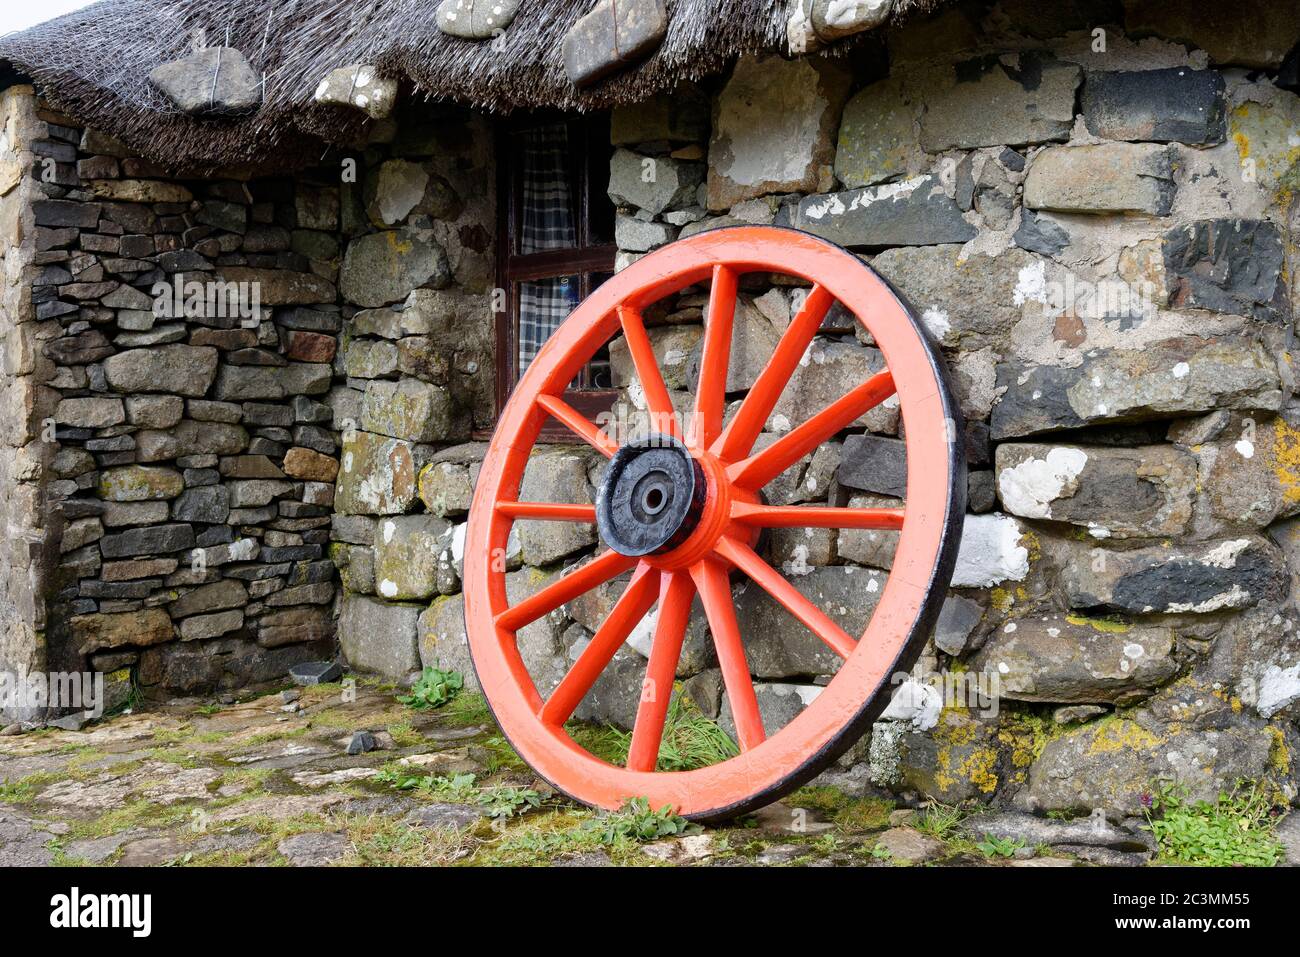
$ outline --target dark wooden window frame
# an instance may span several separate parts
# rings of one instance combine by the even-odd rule
[[[505,293],[505,310],[497,313],[495,326],[496,366],[496,411],[500,414],[518,378],[518,346],[519,286],[521,282],[565,276],[577,276],[579,300],[583,302],[592,291],[591,273],[613,273],[617,247],[613,242],[595,243],[591,234],[590,189],[606,187],[609,154],[608,135],[602,123],[584,115],[557,113],[533,113],[498,123],[496,139],[498,202],[497,284]],[[527,255],[515,253],[523,203],[510,136],[533,125],[563,121],[568,126],[570,143],[581,145],[574,150],[571,187],[577,201],[577,246],[572,249],[551,250]],[[600,413],[610,410],[620,393],[616,389],[569,389],[564,399],[594,422]],[[541,440],[549,442],[574,442],[576,436],[552,419],[543,428]]]

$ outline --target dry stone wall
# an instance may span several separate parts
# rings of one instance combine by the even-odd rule
[[[175,179],[107,137],[37,105],[38,127],[29,174],[32,259],[26,275],[51,409],[42,421],[44,525],[57,545],[47,588],[31,592],[47,609],[44,634],[51,669],[105,672],[116,701],[134,683],[147,692],[216,690],[281,677],[294,661],[332,655],[335,574],[327,553],[337,459],[328,395],[341,316],[335,301],[340,187],[308,179]]]
[[[0,532],[0,670],[16,676],[45,670],[45,607],[39,596],[45,594],[55,543],[48,531],[41,483],[52,452],[41,439],[41,422],[53,412],[53,393],[42,386],[52,372],[51,363],[40,354],[40,330],[27,277],[34,268],[33,183],[24,174],[32,165],[43,131],[30,87],[16,86],[0,94],[0,233],[9,239],[3,250],[4,287],[0,302]],[[0,721],[40,718],[39,705],[10,702],[0,705]]]
[[[336,656],[339,566],[354,589],[375,538],[375,515],[400,513],[414,501],[414,462],[432,458],[433,441],[467,440],[471,426],[490,422],[490,338],[466,339],[456,310],[458,284],[487,285],[493,203],[484,129],[456,115],[411,114],[406,125],[376,124],[371,139],[327,168],[284,176],[179,178],[140,159],[114,140],[44,107],[27,87],[6,92],[4,226],[12,244],[6,254],[3,499],[7,530],[3,559],[4,669],[94,670],[109,675],[110,706],[136,687],[149,694],[213,691],[282,678],[295,662]],[[355,603],[342,602],[345,624],[355,619]]]
[[[357,223],[343,252],[339,289],[346,321],[340,339],[340,380],[332,396],[341,442],[341,465],[332,523],[332,555],[344,587],[338,624],[341,650],[350,665],[402,680],[421,668],[420,621],[427,608],[460,591],[460,552],[471,490],[470,466],[481,458],[483,446],[471,440],[475,430],[490,430],[493,423],[496,182],[492,125],[484,119],[446,110],[403,119],[373,142],[362,158]]]
[[[1246,4],[1230,39],[1201,5],[1083,4],[1047,19],[1027,4],[969,5],[887,36],[888,68],[849,57],[743,59],[723,81],[613,111],[610,177],[622,266],[670,241],[719,226],[754,223],[796,226],[850,247],[908,298],[943,351],[968,424],[969,508],[957,569],[933,641],[881,722],[826,778],[854,789],[1011,803],[1037,811],[1136,813],[1159,781],[1176,780],[1203,798],[1245,777],[1284,802],[1295,798],[1300,655],[1294,587],[1300,507],[1300,415],[1289,348],[1296,305],[1300,98],[1281,61],[1300,37],[1300,22],[1274,5]],[[896,410],[883,406],[794,466],[766,491],[774,504],[899,505],[908,466]],[[894,533],[777,530],[766,557],[848,631],[860,632],[889,573]],[[738,615],[768,732],[800,712],[834,673],[838,660],[754,585],[736,582]],[[758,441],[770,442],[882,365],[882,358],[850,314],[830,314]],[[521,652],[544,696],[591,638],[624,585],[616,581],[520,631]],[[804,293],[757,277],[742,286],[727,389],[734,400],[750,387]],[[647,312],[650,336],[678,410],[689,410],[708,290],[695,287]],[[531,530],[521,523],[507,581],[511,600],[522,599],[595,550],[591,528]],[[631,725],[654,621],[636,631],[579,710],[577,717]],[[586,501],[599,481],[601,463],[583,448],[547,448],[534,456],[526,481],[528,500]],[[467,670],[460,596],[443,594],[400,614],[416,618],[422,662]],[[731,721],[703,616],[696,610],[678,672],[681,693],[727,728]],[[450,523],[462,522],[476,468],[469,448],[422,470],[416,491]],[[635,384],[625,347],[610,346],[616,385]],[[635,422],[640,394],[632,388],[618,414]]]

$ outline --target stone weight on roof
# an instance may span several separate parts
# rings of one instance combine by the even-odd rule
[[[256,109],[262,101],[261,80],[242,53],[230,47],[212,47],[198,50],[183,58],[163,64],[149,73],[150,82],[182,111],[190,115],[231,114],[248,112]]]

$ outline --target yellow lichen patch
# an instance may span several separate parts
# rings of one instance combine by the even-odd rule
[[[1238,151],[1240,159],[1244,160],[1248,158],[1250,154],[1250,146],[1247,136],[1241,130],[1235,130],[1232,137]]]
[[[1132,720],[1115,717],[1111,717],[1098,721],[1085,752],[1090,755],[1109,753],[1125,750],[1139,750],[1157,748],[1165,739],[1146,730]]]
[[[992,605],[997,611],[1005,613],[1015,604],[1015,597],[1005,588],[998,587],[993,589],[990,595]]]
[[[1013,777],[1016,782],[1024,780],[1024,772],[1042,753],[1048,742],[1062,731],[1061,726],[1055,725],[1049,717],[1026,711],[1006,711],[1002,714],[997,735],[997,740],[1008,748],[1012,765],[1017,770]]]
[[[1240,714],[1243,709],[1243,704],[1240,698],[1234,695],[1230,695],[1225,689],[1219,688],[1212,688],[1210,691],[1211,696],[1229,705],[1234,714]]]
[[[1020,536],[1020,544],[1025,547],[1028,553],[1028,560],[1030,564],[1034,563],[1040,559],[1042,555],[1042,547],[1041,542],[1036,533],[1031,530],[1027,530]]]
[[[995,770],[997,759],[997,753],[989,746],[975,749],[960,762],[955,770],[957,775],[973,784],[984,793],[993,793],[999,784]]]
[[[932,736],[937,742],[948,745],[961,745],[968,744],[975,740],[976,732],[976,725],[967,715],[964,708],[950,707],[944,709],[939,722],[932,732]]]
[[[1267,183],[1283,180],[1300,161],[1300,145],[1296,145],[1290,129],[1291,123],[1273,107],[1254,102],[1245,102],[1234,108],[1230,115],[1231,137],[1244,168],[1247,160],[1252,160],[1256,179]],[[1257,149],[1248,130],[1252,130],[1262,140]]]
[[[400,239],[397,230],[390,230],[385,233],[386,238],[390,246],[399,254],[408,254],[413,248],[414,244],[410,241]]]
[[[1069,623],[1079,626],[1087,626],[1100,633],[1115,634],[1121,634],[1129,632],[1132,626],[1127,623],[1109,619],[1093,618],[1077,615],[1067,615],[1066,619]]]
[[[980,733],[980,724],[962,707],[949,707],[944,710],[938,724],[930,733],[937,745],[934,783],[941,793],[949,793],[968,782],[983,793],[990,793],[997,789],[998,779],[995,772],[998,755],[992,747],[977,743]]]
[[[1282,492],[1284,501],[1290,504],[1300,502],[1300,429],[1295,429],[1280,418],[1274,421],[1273,430],[1274,434],[1273,449],[1275,474]]]
[[[1282,775],[1290,775],[1292,760],[1285,738],[1284,732],[1279,728],[1273,725],[1268,725],[1266,730],[1274,740],[1270,749],[1269,760],[1270,767]]]

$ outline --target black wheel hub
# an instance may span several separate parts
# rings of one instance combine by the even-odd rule
[[[705,503],[706,485],[702,470],[681,442],[669,436],[655,434],[621,447],[610,461],[596,499],[596,518],[600,536],[614,551],[627,556],[640,556],[668,551],[684,542],[698,524]]]

